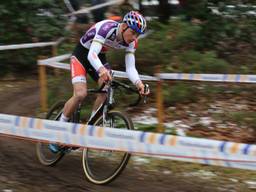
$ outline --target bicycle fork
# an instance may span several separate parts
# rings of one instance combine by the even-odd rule
[[[80,116],[81,108],[82,104],[80,102],[78,106],[78,107],[75,111],[73,115],[73,122],[78,123],[80,123]]]
[[[103,127],[110,126],[108,127],[113,127],[113,119],[108,117],[108,111],[109,111],[111,107],[113,107],[114,102],[114,98],[113,97],[114,91],[112,87],[110,86],[108,89],[107,96],[107,100],[105,106],[104,104],[103,115]]]

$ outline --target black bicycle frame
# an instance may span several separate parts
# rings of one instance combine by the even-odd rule
[[[98,93],[107,94],[105,101],[100,105],[96,111],[90,118],[87,123],[87,124],[92,125],[96,122],[97,119],[103,115],[103,118],[106,118],[107,112],[111,109],[113,108],[114,100],[113,98],[114,90],[115,89],[120,86],[121,87],[122,87],[129,91],[134,92],[138,94],[138,98],[135,103],[129,105],[129,106],[133,106],[138,105],[141,99],[141,97],[137,90],[123,83],[113,80],[107,84],[103,84],[99,89],[88,89],[88,92],[91,93]],[[79,122],[80,120],[81,103],[73,115],[74,121],[75,122]],[[107,89],[104,89],[105,86],[107,86]]]

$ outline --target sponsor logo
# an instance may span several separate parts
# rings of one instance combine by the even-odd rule
[[[0,123],[11,123],[11,121],[6,119],[0,119]]]
[[[121,133],[114,133],[106,132],[106,136],[114,138],[126,139],[131,140],[135,138],[131,135],[124,135]]]
[[[116,148],[114,143],[109,141],[105,141],[101,139],[91,138],[89,139],[88,140],[88,145],[95,146],[95,147],[97,146],[101,148],[105,148],[105,147],[109,149],[109,148],[111,149]]]
[[[216,76],[202,76],[202,79],[205,80],[220,80],[220,77]]]
[[[109,27],[110,26],[107,25],[103,26],[102,30],[107,31]]]
[[[249,80],[252,81],[256,81],[256,77],[249,77]]]
[[[42,132],[36,131],[32,131],[34,132],[31,132],[33,136],[33,138],[40,138],[38,139],[42,138],[46,138],[48,140],[52,138],[52,135],[48,133],[43,132],[41,131]]]
[[[66,131],[66,128],[53,125],[47,124],[45,124],[45,128],[48,129],[55,130],[59,130]]]
[[[94,36],[95,35],[95,31],[90,31],[92,32],[89,32],[88,31],[87,36]]]
[[[178,142],[180,143],[180,145],[192,147],[202,148],[213,149],[214,147],[215,146],[207,145],[209,144],[197,143],[193,143],[182,141]]]

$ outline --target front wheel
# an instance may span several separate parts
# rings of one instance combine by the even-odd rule
[[[36,153],[39,160],[43,165],[49,166],[53,166],[62,159],[62,158],[65,154],[66,153],[62,150],[58,151],[59,152],[54,152],[50,150],[49,144],[45,143],[40,143],[40,142],[36,144]],[[62,113],[65,103],[65,101],[60,101],[53,105],[53,106],[49,111],[47,114],[46,119],[54,120],[58,120],[60,117]]]
[[[106,184],[114,180],[123,171],[127,164],[130,158],[130,154],[126,152],[108,151],[92,149],[87,148],[83,150],[83,168],[87,179],[92,183],[101,185]],[[116,111],[111,111],[107,113],[107,117],[104,122],[104,127],[116,128],[121,129],[130,129],[130,130],[134,129],[132,121],[124,114],[120,112]],[[93,124],[96,126],[103,126],[103,118],[102,116]]]

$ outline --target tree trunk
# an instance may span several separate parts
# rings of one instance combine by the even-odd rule
[[[170,8],[168,2],[168,0],[159,0],[159,5],[158,9],[159,21],[162,23],[166,23],[164,24],[168,23],[169,18],[170,14]]]

